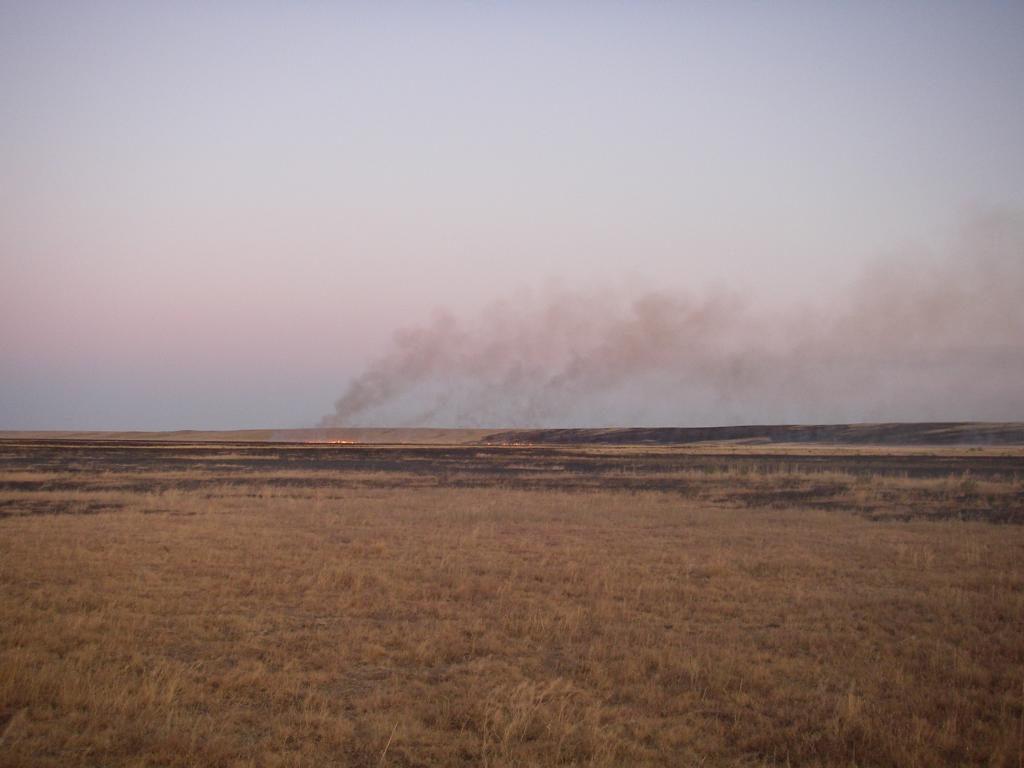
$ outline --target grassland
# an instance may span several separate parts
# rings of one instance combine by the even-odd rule
[[[1024,759],[1024,452],[1021,448],[756,446],[337,446],[9,440],[0,443],[0,765],[267,766],[336,765],[901,765],[1023,765]]]
[[[815,425],[759,425],[718,427],[596,428],[554,429],[381,428],[333,427],[282,429],[143,431],[0,431],[0,440],[46,440],[247,443],[275,442],[280,443],[326,442],[399,445],[518,444],[626,445],[682,445],[732,442],[760,444],[816,444],[902,447],[912,445],[925,446],[1024,445],[1024,422],[895,422]]]

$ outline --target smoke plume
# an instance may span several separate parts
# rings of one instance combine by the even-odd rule
[[[809,303],[782,311],[768,311],[741,296],[720,292],[694,296],[652,291],[627,298],[612,292],[566,292],[499,302],[469,321],[441,312],[425,325],[397,333],[392,347],[349,385],[322,426],[674,426],[760,423],[944,420],[1024,420],[1024,224],[1022,218],[1004,216],[973,224],[943,258],[879,262],[827,307]]]

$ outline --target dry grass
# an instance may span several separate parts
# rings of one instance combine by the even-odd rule
[[[485,487],[429,486],[423,476],[374,472],[291,474],[283,486],[269,472],[238,475],[229,469],[75,475],[82,486],[72,487],[67,474],[41,468],[0,473],[0,506],[11,513],[0,520],[0,765],[267,766],[332,765],[1021,765],[1024,761],[1024,527],[983,522],[874,520],[853,510],[923,499],[943,510],[981,497],[987,506],[1018,504],[1023,491],[1019,478],[858,478],[845,474],[756,471],[681,474],[679,491],[532,490],[493,483]],[[828,486],[836,507],[794,503],[778,491]]]

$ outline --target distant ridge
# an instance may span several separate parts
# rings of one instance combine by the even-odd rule
[[[68,430],[0,431],[0,439],[72,441],[194,442],[318,443],[405,444],[466,444],[478,442],[497,431],[492,429],[398,428],[297,428],[289,429],[195,430],[151,431],[72,431]]]
[[[877,445],[1024,445],[1024,422],[945,422],[810,425],[754,425],[707,427],[496,429],[395,428],[334,428],[239,430],[116,431],[0,431],[0,439],[83,441],[242,442],[396,444],[566,444],[623,445],[638,444],[675,445],[712,442],[757,443],[800,443]]]

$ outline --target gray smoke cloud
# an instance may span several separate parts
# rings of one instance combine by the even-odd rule
[[[649,426],[938,420],[1024,420],[1024,217],[1001,215],[972,223],[943,258],[892,260],[876,264],[828,306],[809,304],[771,312],[740,296],[719,291],[699,296],[649,292],[626,298],[614,291],[572,291],[500,301],[469,321],[441,312],[423,326],[397,332],[392,347],[351,383],[321,426],[454,426],[458,427]]]

